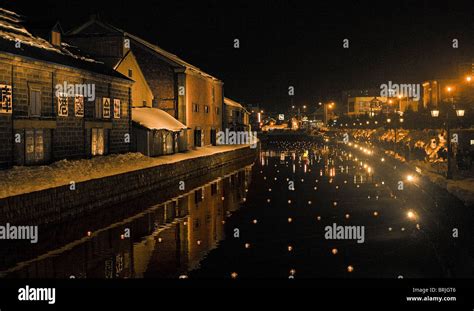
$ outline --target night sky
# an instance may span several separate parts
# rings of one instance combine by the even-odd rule
[[[449,77],[456,74],[457,63],[474,58],[473,2],[459,3],[448,1],[441,3],[430,1],[404,1],[364,4],[357,2],[318,1],[295,3],[291,1],[263,1],[257,4],[252,1],[155,1],[114,1],[114,6],[96,0],[66,1],[42,0],[35,4],[30,1],[16,0],[1,5],[22,15],[32,25],[48,25],[59,19],[65,31],[86,21],[91,14],[99,14],[101,19],[156,44],[224,81],[226,96],[247,104],[261,104],[264,108],[274,110],[289,107],[288,86],[295,86],[294,104],[309,105],[325,100],[340,99],[342,89],[376,87],[390,80],[398,83],[417,82],[436,77]],[[346,38],[350,39],[350,49],[343,49],[341,41]],[[452,49],[451,44],[453,38],[459,39],[459,49]],[[240,39],[240,49],[233,49],[234,38]]]

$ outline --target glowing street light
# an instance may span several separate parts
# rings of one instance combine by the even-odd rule
[[[416,220],[417,218],[417,217],[416,213],[410,210],[410,211],[407,212],[407,218],[411,220]]]
[[[451,142],[451,133],[450,135],[451,127],[451,123],[450,125],[451,117],[451,113],[452,115],[451,109],[448,109],[446,116],[445,129],[447,133],[447,166],[446,179],[452,179],[451,158],[451,152],[452,154],[451,147],[452,149]],[[465,113],[465,109],[457,109],[455,110],[457,118],[458,117],[464,117]],[[431,116],[435,118],[439,117],[439,115],[440,111],[437,109],[433,109],[435,110],[431,110]],[[447,88],[451,89],[451,86]]]

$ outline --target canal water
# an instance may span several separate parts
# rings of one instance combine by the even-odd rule
[[[454,271],[463,271],[465,277],[473,275],[473,270],[464,261],[472,250],[462,245],[471,241],[454,240],[433,209],[438,203],[408,183],[403,191],[397,188],[398,172],[378,166],[379,158],[336,146],[327,146],[309,142],[278,142],[262,148],[254,164],[230,171],[219,171],[212,176],[188,182],[190,189],[176,194],[176,189],[167,189],[109,209],[105,212],[89,215],[59,224],[39,226],[39,244],[16,243],[2,249],[1,273],[2,277],[29,278],[337,278],[367,277],[399,278],[456,276]]]

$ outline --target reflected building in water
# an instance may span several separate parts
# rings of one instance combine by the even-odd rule
[[[3,277],[35,278],[175,278],[197,268],[202,259],[225,238],[225,219],[240,208],[251,180],[251,166],[217,179],[185,194],[149,208],[145,211],[102,229],[89,233],[83,238],[32,260],[22,263],[3,273]]]

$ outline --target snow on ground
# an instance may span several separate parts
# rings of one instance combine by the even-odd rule
[[[474,205],[474,178],[466,178],[458,180],[455,179],[451,180],[446,179],[444,175],[446,172],[446,163],[429,163],[422,161],[411,161],[407,164],[414,168],[418,167],[421,171],[421,175],[426,177],[433,183],[447,190],[447,191],[461,200],[468,206]]]
[[[248,145],[223,145],[221,146],[212,146],[204,147],[184,153],[180,153],[153,158],[145,156],[140,153],[133,153],[109,155],[95,158],[70,161],[66,160],[61,160],[50,165],[26,167],[22,166],[14,167],[11,169],[0,171],[0,199],[11,196],[37,191],[60,186],[69,185],[72,181],[76,183],[80,182],[152,167],[176,162],[184,160],[206,156],[238,149],[248,147]]]

